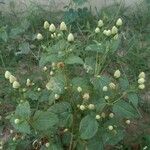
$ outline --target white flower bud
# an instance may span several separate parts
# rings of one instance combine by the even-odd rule
[[[118,78],[122,75],[121,74],[120,70],[116,70],[114,74],[115,79],[116,78]]]
[[[145,85],[143,84],[141,84],[137,87],[142,90],[145,88]]]
[[[111,89],[115,89],[116,87],[116,85],[115,84],[111,82],[109,85],[109,86]]]
[[[103,89],[103,91],[108,91],[108,87],[106,86],[104,86]]]
[[[89,104],[88,107],[88,109],[93,110],[95,109],[95,105],[93,104]]]
[[[37,36],[37,40],[42,40],[43,38],[42,34],[40,33],[38,33]]]
[[[74,41],[74,37],[72,33],[70,33],[67,38],[68,42],[73,42]]]
[[[60,97],[60,95],[56,94],[55,93],[55,98],[57,101]]]
[[[59,37],[61,37],[63,35],[59,33],[59,34],[56,35]]]
[[[110,36],[111,34],[111,30],[107,30],[106,32],[106,36]]]
[[[19,82],[15,81],[14,81],[12,86],[13,86],[14,89],[18,89],[20,86]]]
[[[95,29],[95,33],[99,33],[100,31],[99,27],[98,27]]]
[[[16,141],[16,137],[13,137],[13,141]]]
[[[10,130],[11,135],[13,133],[15,132],[12,130]]]
[[[43,71],[47,71],[47,67],[45,66],[43,69]]]
[[[48,141],[46,144],[45,142],[45,147],[47,147],[47,149],[50,145],[50,143]]]
[[[98,23],[98,27],[102,27],[104,25],[103,20],[99,20]]]
[[[116,40],[119,38],[119,35],[117,34],[113,37],[115,41]]]
[[[85,93],[83,96],[84,101],[85,100],[88,100],[90,98],[89,93]]]
[[[16,77],[15,77],[12,75],[10,75],[9,80],[10,83],[12,83],[17,80]]]
[[[142,84],[146,81],[145,80],[144,78],[140,78],[139,80],[138,78],[138,83],[141,84]]]
[[[66,31],[67,30],[67,26],[66,26],[65,22],[61,22],[60,27],[61,32],[62,31]]]
[[[105,100],[108,100],[109,98],[109,96],[105,96]]]
[[[28,90],[25,88],[23,88],[22,91],[25,92]]]
[[[111,125],[109,125],[108,128],[109,130],[113,130],[113,126]]]
[[[145,78],[145,74],[146,73],[142,72],[139,74],[139,78]]]
[[[130,120],[126,120],[126,124],[130,124],[132,122]]]
[[[5,78],[8,79],[9,79],[9,78],[11,74],[9,71],[6,71],[5,74]]]
[[[66,128],[65,127],[64,132],[67,132],[68,130],[68,128]]]
[[[96,117],[94,117],[98,120],[102,117],[100,115],[96,115]]]
[[[118,28],[115,26],[113,26],[111,30],[112,35],[113,34],[117,34],[118,32]]]
[[[19,119],[15,119],[14,122],[15,124],[19,124],[20,122],[20,120]]]
[[[44,29],[48,29],[49,27],[49,23],[50,22],[46,21],[44,23]]]
[[[106,115],[103,111],[101,114],[102,118],[105,118],[106,116]]]
[[[107,30],[104,30],[103,33],[105,36],[107,34]]]
[[[50,74],[51,76],[55,74],[54,73],[53,71],[50,71]]]
[[[82,92],[82,88],[81,87],[77,87],[77,91],[80,92]]]
[[[51,24],[49,27],[49,31],[53,33],[54,31],[55,33],[56,28],[54,24]]]
[[[113,112],[112,114],[111,112],[109,115],[110,118],[113,118],[114,116]]]
[[[51,38],[54,38],[54,34],[51,34]]]
[[[41,88],[38,88],[37,91],[41,91]]]
[[[26,84],[26,86],[31,86],[31,82],[30,79],[27,79]]]
[[[57,37],[56,33],[53,33],[53,36],[56,37]]]
[[[85,110],[85,106],[84,105],[80,105],[80,110],[83,110],[81,111]]]
[[[123,23],[121,18],[119,18],[116,23],[117,26],[122,26]]]

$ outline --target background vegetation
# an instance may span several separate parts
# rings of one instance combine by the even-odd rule
[[[134,9],[130,8],[127,8],[122,5],[118,4],[104,8],[94,16],[91,11],[86,8],[81,8],[73,7],[75,2],[75,5],[80,5],[85,2],[81,0],[75,0],[66,7],[65,11],[61,12],[54,13],[49,10],[45,10],[38,5],[31,5],[28,9],[26,15],[21,15],[16,11],[15,6],[10,5],[12,10],[10,14],[0,14],[0,105],[1,123],[0,131],[2,135],[2,139],[8,140],[9,134],[8,132],[9,126],[8,120],[6,118],[8,112],[14,110],[13,105],[11,105],[11,89],[7,85],[3,75],[6,69],[16,73],[19,77],[19,75],[25,76],[28,75],[35,76],[36,74],[40,74],[40,70],[38,68],[41,54],[44,44],[48,44],[45,42],[43,45],[35,40],[36,34],[42,30],[43,22],[47,20],[56,24],[58,24],[64,20],[67,24],[71,26],[71,30],[77,34],[79,39],[80,38],[84,39],[80,46],[82,49],[86,43],[90,43],[90,39],[86,36],[87,32],[91,31],[95,29],[95,25],[100,18],[107,21],[111,24],[115,20],[120,17],[122,17],[124,22],[122,36],[123,39],[120,45],[116,55],[108,58],[108,62],[111,61],[111,64],[107,63],[104,64],[104,67],[109,67],[113,70],[118,67],[128,76],[135,82],[140,71],[145,71],[147,80],[148,81],[150,74],[149,70],[150,68],[150,1],[146,0]],[[138,146],[144,147],[145,145],[150,146],[150,136],[145,134],[144,130],[150,123],[149,115],[150,109],[150,93],[149,89],[150,85],[150,82],[146,82],[146,90],[142,94],[142,98],[140,101],[140,108],[142,113],[144,117],[140,120],[135,121],[135,125],[133,125],[132,129],[128,129],[128,135],[124,145],[124,149],[129,148],[138,149]],[[132,138],[130,133],[133,128],[137,129],[132,133]],[[117,149],[121,149],[120,145],[114,147]],[[7,96],[5,93],[7,90]]]

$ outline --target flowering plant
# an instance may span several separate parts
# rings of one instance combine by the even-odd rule
[[[5,78],[8,79],[17,94],[15,101],[17,105],[15,111],[10,114],[7,118],[10,119],[14,132],[13,133],[13,141],[18,144],[25,140],[33,149],[59,149],[57,150],[66,149],[71,150],[75,149],[80,150],[84,149],[93,150],[97,149],[99,150],[104,149],[105,146],[118,144],[125,136],[125,128],[132,124],[133,120],[140,117],[140,114],[138,110],[138,91],[145,89],[145,73],[141,72],[135,83],[129,80],[120,69],[112,70],[107,71],[106,63],[111,55],[115,54],[120,42],[120,28],[124,22],[119,18],[114,26],[110,29],[106,29],[105,23],[101,20],[99,20],[97,26],[93,32],[86,35],[91,43],[81,38],[77,39],[64,22],[60,23],[60,29],[56,28],[54,24],[49,24],[48,21],[44,22],[44,29],[47,30],[49,29],[47,37],[48,44],[43,47],[43,53],[39,62],[42,67],[43,76],[41,81],[34,81],[34,79],[27,79],[25,83],[18,79],[8,71],[5,72]],[[37,33],[37,40],[42,42],[45,38],[41,33]],[[85,43],[85,47],[80,47],[82,42]]]

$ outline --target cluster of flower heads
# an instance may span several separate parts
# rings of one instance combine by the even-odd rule
[[[116,21],[116,25],[112,27],[112,29],[105,30],[107,29],[103,30],[103,34],[109,37],[109,36],[113,35],[115,40],[116,39],[118,38],[118,28],[116,28],[122,26],[123,22],[121,18],[120,18]],[[103,20],[99,20],[98,23],[97,28],[96,26],[95,32],[96,34],[100,33],[100,27],[101,29],[104,25],[104,24]]]
[[[145,88],[145,83],[144,85],[145,81],[145,74],[146,73],[142,72],[139,74],[138,84],[140,85],[138,86],[140,90],[141,88],[141,90]]]
[[[51,24],[48,23],[50,22],[46,21],[44,23],[44,29],[49,29],[49,30],[51,34],[51,38],[54,38],[59,37],[63,34],[59,33],[57,34],[56,32],[57,28],[56,27],[53,23]],[[66,22],[61,22],[60,26],[59,27],[59,31],[66,32],[64,31],[68,31],[67,27],[65,23]],[[67,38],[68,42],[73,42],[74,41],[74,37],[72,33],[69,33]],[[37,34],[37,39],[40,40],[44,39],[43,38],[43,35],[40,33]]]
[[[5,78],[9,80],[9,82],[13,85],[11,86],[15,89],[18,89],[20,86],[19,82],[18,82],[16,77],[12,75],[9,71],[6,71],[5,74]]]

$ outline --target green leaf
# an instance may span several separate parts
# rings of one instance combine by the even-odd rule
[[[104,98],[100,98],[100,99],[97,100],[97,98],[94,102],[95,106],[96,106],[96,110],[99,112],[101,112],[107,104]]]
[[[46,147],[46,150],[63,150],[63,149],[59,143],[58,144],[56,143],[50,143],[50,145],[47,149]]]
[[[19,48],[20,52],[18,53],[24,54],[28,54],[30,51],[30,46],[28,42],[24,42],[24,43],[19,44]]]
[[[91,79],[91,83],[93,84],[94,88],[98,90],[102,90],[103,87],[108,85],[111,81],[112,80],[108,77],[106,76],[102,76],[98,78],[93,77],[95,78]]]
[[[121,40],[119,38],[115,40],[111,40],[109,43],[109,46],[112,52],[115,52],[118,48],[120,44]]]
[[[47,83],[48,89],[52,91],[52,92],[56,94],[60,94],[64,92],[65,83],[65,79],[63,75],[59,74],[61,75],[54,76],[56,77],[51,77],[49,82]]]
[[[96,52],[104,53],[105,51],[104,47],[99,43],[100,44],[94,44],[88,45],[85,49],[85,51],[89,51]]]
[[[25,93],[25,97],[30,99],[33,100],[38,100],[40,93],[39,92],[31,91],[30,90]]]
[[[127,78],[121,78],[119,79],[119,83],[120,85],[122,90],[124,91],[128,89],[129,87],[129,82]]]
[[[71,110],[72,112],[71,105],[67,102],[59,102],[61,103],[57,103],[51,106],[48,110],[49,111],[53,113],[57,114],[57,115],[59,119],[59,126],[62,127],[70,127],[70,126],[72,123],[73,115],[72,117]]]
[[[65,112],[71,112],[71,105],[67,102],[61,102],[57,103],[51,106],[48,110],[49,111],[53,113],[60,114],[64,113]]]
[[[5,42],[7,42],[8,38],[8,35],[5,29],[5,27],[1,27],[3,28],[0,28],[0,39],[1,39]]]
[[[51,128],[57,124],[59,120],[58,119],[57,115],[48,111],[36,111],[36,112],[33,117],[33,122],[32,124],[35,129],[38,130],[42,131],[47,130]]]
[[[139,101],[138,96],[136,93],[129,93],[128,96],[129,102],[131,102],[136,108],[138,105],[138,99]]]
[[[98,130],[98,124],[95,118],[89,115],[88,115],[81,120],[79,130],[81,139],[85,139],[84,140],[92,138],[97,132]]]
[[[87,3],[87,0],[73,0],[74,2],[75,3],[79,5],[83,5],[86,1]]]
[[[29,118],[31,114],[30,106],[28,101],[21,103],[16,107],[15,115],[21,117],[19,118],[29,119]]]
[[[73,90],[76,91],[77,91],[77,88],[80,87],[83,89],[83,92],[86,92],[90,90],[90,83],[88,78],[82,77],[76,77],[74,78],[73,78],[71,82]]]
[[[79,57],[74,55],[70,56],[65,60],[66,65],[67,64],[84,64],[83,60]]]
[[[100,134],[95,134],[97,135],[92,138],[93,139],[88,140],[87,147],[88,150],[104,150],[104,147],[102,139],[102,135]]]
[[[18,132],[30,134],[31,130],[30,132],[30,126],[26,120],[21,120],[21,122],[17,124],[14,123],[14,121],[16,118],[17,117],[13,116],[10,121],[13,126]]]
[[[103,136],[103,141],[105,144],[114,145],[118,144],[122,139],[123,141],[123,139],[125,135],[124,131],[122,130],[117,130],[117,133],[115,134],[108,132],[110,133],[106,132],[104,133]]]
[[[117,115],[125,118],[135,118],[139,116],[136,110],[128,103],[122,100],[118,101],[118,102],[114,104],[113,108],[113,112]]]
[[[51,54],[47,53],[49,54],[43,54],[40,59],[39,64],[39,66],[44,66],[49,63],[56,62],[61,60],[58,56],[58,54]]]

